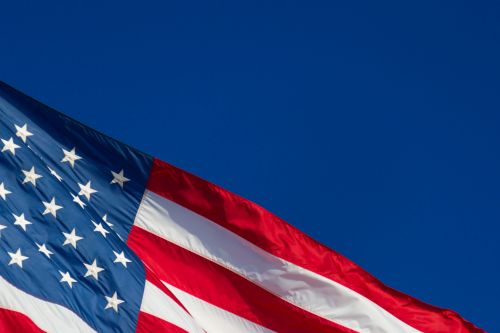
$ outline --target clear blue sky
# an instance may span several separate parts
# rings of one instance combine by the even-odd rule
[[[500,239],[500,5],[493,1],[430,1],[324,1],[245,2],[231,1],[94,2],[18,1],[4,2],[0,9],[0,79],[81,121],[142,150],[199,175],[259,203],[357,263],[389,285],[438,306],[452,308],[477,325],[491,332],[500,332]]]

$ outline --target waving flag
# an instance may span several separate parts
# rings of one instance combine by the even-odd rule
[[[314,240],[257,205],[208,182],[110,138],[28,97],[0,82],[0,332],[7,332],[250,332],[422,332],[437,333],[483,332],[454,312],[433,307],[387,287],[350,261]]]

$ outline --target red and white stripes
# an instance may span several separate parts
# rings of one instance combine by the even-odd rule
[[[1,332],[21,332],[23,328],[25,332],[85,332],[94,333],[97,332],[78,316],[70,310],[65,307],[58,304],[46,301],[31,295],[17,288],[2,277],[0,277],[0,324]]]
[[[280,332],[349,333],[353,332],[462,333],[484,332],[462,318],[454,312],[433,307],[387,287],[350,261],[319,243],[257,205],[190,174],[155,159],[148,184],[127,242],[142,260],[146,271],[146,282],[136,332],[201,333],[261,333]],[[28,332],[95,332],[87,323],[65,307],[39,299],[22,291],[0,276],[0,331],[9,333],[21,330]]]
[[[435,308],[387,287],[350,261],[312,239],[262,208],[242,198],[159,160],[155,160],[147,187],[127,243],[190,314],[196,323],[206,332],[401,332],[483,332],[452,311]],[[162,311],[164,320],[190,332],[199,328],[184,326]]]
[[[144,321],[149,321],[152,327],[160,325],[164,326],[169,325],[169,329],[173,332],[190,332],[203,333],[203,331],[200,327],[183,307],[176,303],[174,299],[168,295],[162,290],[149,281],[146,280],[141,308],[140,311],[139,323],[136,332],[151,332],[151,330],[144,329]]]

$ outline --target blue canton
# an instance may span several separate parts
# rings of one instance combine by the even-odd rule
[[[144,268],[139,258],[125,245],[144,191],[152,162],[152,158],[79,123],[0,82],[0,275],[18,288],[41,299],[59,304],[71,310],[98,332],[134,332],[138,316],[145,283]]]

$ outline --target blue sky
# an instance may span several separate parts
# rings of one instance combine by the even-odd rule
[[[500,272],[500,5],[495,1],[342,2],[328,1],[240,2],[236,1],[88,2],[15,2],[3,3],[0,12],[0,78],[37,99],[105,133],[225,187],[260,204],[322,242],[345,255],[389,285],[435,305],[452,308],[477,325],[491,332],[500,332],[498,308]]]

